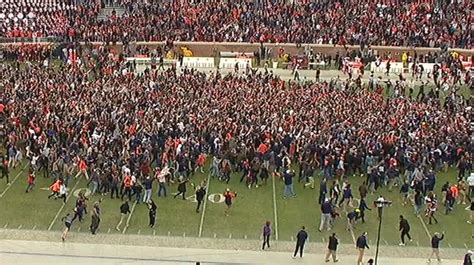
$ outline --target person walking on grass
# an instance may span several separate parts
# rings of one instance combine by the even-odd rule
[[[409,233],[410,229],[410,226],[407,220],[401,215],[400,214],[399,230],[401,233],[401,243],[398,245],[403,246],[405,246],[405,236],[407,236],[411,243],[413,241]]]
[[[36,180],[35,172],[31,169],[30,168],[27,180],[28,184],[27,189],[26,187],[25,193],[27,193],[33,190],[33,189],[35,185],[35,178]]]
[[[54,197],[56,200],[60,193],[60,190],[62,182],[60,179],[58,179],[48,188],[50,189],[52,193],[48,196],[48,200],[49,199],[52,197]]]
[[[153,200],[150,199],[147,203],[147,204],[149,211],[149,226],[150,228],[154,228],[156,220],[157,207]]]
[[[65,225],[65,229],[63,231],[61,238],[63,242],[65,242],[68,232],[69,232],[73,222],[73,216],[69,213],[61,219],[62,223],[63,221]]]
[[[333,262],[338,262],[337,256],[336,255],[337,251],[337,247],[339,243],[336,233],[333,233],[329,238],[328,249],[327,253],[325,257],[325,262],[329,262],[330,261],[330,257],[332,257]]]
[[[236,192],[232,192],[229,188],[227,188],[223,195],[224,196],[224,200],[226,207],[225,212],[225,216],[229,216],[229,212],[232,205],[232,202],[235,197],[237,197],[237,193]]]
[[[288,169],[285,172],[283,175],[284,183],[284,193],[283,195],[284,199],[285,199],[290,196],[292,197],[296,197],[296,195],[293,188],[293,184],[294,172]]]
[[[363,264],[363,260],[364,254],[366,248],[369,249],[367,237],[367,232],[363,232],[357,239],[356,243],[356,247],[358,250],[358,254],[357,265],[359,265]]]
[[[201,187],[198,187],[195,193],[196,198],[197,202],[196,213],[199,213],[200,209],[200,207],[205,197],[206,193],[206,188],[203,186],[199,186]]]
[[[435,232],[431,240],[431,243],[432,251],[428,259],[428,262],[431,262],[431,260],[435,255],[439,263],[441,260],[439,253],[439,246],[440,242],[444,239],[444,231],[441,235],[437,232]]]
[[[120,207],[120,214],[121,214],[119,223],[117,224],[116,229],[117,231],[121,231],[120,227],[122,223],[125,218],[130,212],[129,202],[128,199],[124,201]]]
[[[101,219],[100,220],[101,210],[99,204],[101,200],[100,201],[96,201],[93,206],[91,217],[91,221],[90,230],[93,235],[95,235],[100,223]]]
[[[265,225],[263,227],[263,239],[262,250],[265,250],[265,246],[267,246],[267,248],[270,248],[270,237],[272,233],[271,223],[270,221],[266,221]]]
[[[179,182],[177,190],[178,190],[178,193],[174,195],[174,198],[179,197],[177,196],[182,195],[182,200],[186,200],[186,197],[185,197],[187,189],[186,188],[186,184],[188,181],[188,179],[185,179],[184,176],[180,176],[179,178]]]
[[[305,230],[305,226],[302,226],[300,231],[298,232],[296,238],[297,238],[296,247],[293,256],[293,258],[296,258],[297,253],[299,252],[299,255],[301,259],[303,256],[303,254],[304,246],[308,237],[308,235],[306,231]]]
[[[5,157],[4,156],[0,165],[2,173],[2,178],[6,178],[6,181],[7,185],[10,185],[9,178],[9,170],[8,165],[9,163],[7,158]]]
[[[330,224],[331,219],[331,215],[333,211],[333,207],[330,201],[326,198],[324,202],[322,203],[321,208],[321,219],[319,228],[319,232],[322,232],[326,230],[328,231],[331,229]]]

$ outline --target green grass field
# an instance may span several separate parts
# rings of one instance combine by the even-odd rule
[[[283,184],[280,179],[269,179],[268,184],[250,190],[240,181],[240,174],[235,173],[228,185],[215,179],[210,179],[208,194],[220,194],[228,187],[237,192],[238,196],[228,217],[224,215],[224,204],[207,200],[204,211],[195,213],[196,205],[190,197],[188,200],[174,199],[171,193],[176,193],[176,185],[168,187],[168,198],[158,198],[155,184],[152,197],[158,206],[157,224],[154,229],[148,227],[148,209],[144,204],[131,205],[133,212],[127,221],[129,225],[125,232],[116,232],[115,227],[120,218],[119,209],[121,200],[99,195],[90,196],[89,209],[93,202],[103,198],[101,205],[102,215],[99,233],[116,233],[173,236],[252,239],[259,239],[262,226],[266,220],[271,220],[277,240],[291,241],[301,225],[305,225],[310,236],[309,240],[315,242],[325,242],[330,232],[318,232],[320,211],[317,203],[318,189],[304,189],[302,183],[295,183],[294,187],[298,197],[286,199],[282,198]],[[73,209],[75,201],[74,191],[86,188],[87,181],[81,178],[71,180],[69,186],[72,191],[65,206],[61,200],[47,199],[50,180],[38,173],[36,186],[33,192],[25,193],[27,174],[21,167],[10,172],[11,186],[7,186],[5,179],[0,179],[0,227],[15,229],[26,229],[58,231],[58,239],[63,225],[60,219]],[[444,215],[444,206],[440,206],[437,215],[440,224],[428,225],[425,218],[421,219],[416,217],[411,206],[402,207],[401,197],[396,188],[390,193],[385,187],[376,193],[368,196],[367,202],[371,202],[381,194],[395,203],[384,211],[381,246],[399,244],[398,217],[401,213],[407,218],[411,226],[411,234],[414,239],[412,246],[429,246],[429,236],[436,232],[446,231],[445,247],[465,248],[474,246],[473,238],[474,226],[465,223],[468,217],[467,205],[456,205],[454,211],[448,216]],[[353,233],[356,238],[362,231],[368,231],[371,244],[375,244],[378,223],[376,210],[367,212],[365,224],[358,223]],[[347,230],[345,217],[336,221],[333,231],[339,234],[342,243],[353,244],[353,234]],[[450,169],[447,173],[438,173],[436,192],[440,195],[441,182],[455,181],[455,171]],[[71,231],[88,233],[90,218],[87,214],[83,223],[75,222]],[[353,186],[354,194],[358,194],[357,188],[364,178],[350,176],[349,180]],[[206,178],[208,174],[196,174],[190,181],[197,183]],[[195,194],[189,186],[187,197]]]

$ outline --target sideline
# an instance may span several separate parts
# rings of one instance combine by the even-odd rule
[[[198,237],[202,237],[203,226],[205,214],[208,198],[210,182],[211,178],[210,179],[211,173],[212,172],[209,172],[206,185],[206,194],[204,200],[201,216],[199,228],[198,233]]]
[[[278,226],[278,218],[277,211],[276,194],[276,189],[275,178],[275,174],[272,174],[272,178],[273,194],[273,200],[274,218],[274,224],[275,236],[275,240],[277,240],[279,239]]]

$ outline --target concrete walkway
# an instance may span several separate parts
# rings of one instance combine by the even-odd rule
[[[273,241],[271,251],[259,251],[261,241],[255,240],[222,239],[179,237],[109,234],[100,234],[93,236],[88,233],[71,232],[66,243],[60,242],[60,231],[40,231],[8,229],[0,229],[0,265],[21,264],[99,264],[103,265],[112,264],[194,264],[199,261],[203,264],[324,264],[325,244],[309,242],[305,248],[305,256],[294,260],[291,258],[294,247],[294,242],[280,241]],[[379,265],[394,265],[427,264],[427,258],[430,253],[430,248],[385,246],[380,249]],[[346,265],[356,265],[356,250],[352,244],[347,245],[342,244],[339,249],[339,264]],[[442,248],[443,265],[459,265],[466,250]],[[375,255],[375,249],[374,245],[366,254],[365,261]],[[438,264],[437,261],[430,264]]]
[[[66,243],[35,241],[15,241],[5,240],[0,242],[0,263],[4,265],[15,264],[66,264],[99,264],[103,265],[114,264],[195,264],[199,262],[203,264],[324,264],[324,254],[308,254],[301,258],[291,259],[291,253],[264,251],[222,250],[210,249],[151,247],[98,244]],[[389,265],[427,264],[427,259],[411,258],[386,258],[382,257],[378,264]],[[340,256],[338,264],[344,265],[355,264],[356,256],[350,255]],[[461,261],[446,260],[441,263],[447,265],[461,264]],[[439,262],[432,262],[433,265]]]

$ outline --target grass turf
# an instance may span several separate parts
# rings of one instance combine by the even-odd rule
[[[136,204],[130,218],[125,218],[122,228],[128,223],[126,234],[147,234],[198,237],[201,230],[201,237],[260,239],[262,225],[267,220],[271,221],[279,240],[289,241],[293,239],[300,226],[305,225],[310,236],[309,240],[315,242],[325,242],[330,233],[337,232],[342,243],[353,243],[353,235],[346,228],[345,212],[336,222],[332,232],[318,232],[320,216],[319,206],[317,202],[319,177],[316,177],[316,189],[303,188],[302,183],[295,182],[294,187],[297,196],[293,198],[283,199],[283,180],[269,178],[267,185],[261,185],[257,188],[248,189],[244,184],[239,182],[241,173],[233,173],[229,184],[210,178],[208,194],[220,194],[228,187],[238,193],[228,217],[224,215],[225,204],[207,200],[205,212],[195,213],[196,204],[190,196],[194,195],[192,187],[188,186],[187,201],[172,196],[176,191],[176,183],[168,188],[168,197],[160,199],[157,195],[157,187],[155,182],[152,196],[158,207],[157,219],[155,228],[148,228],[148,210],[145,204]],[[86,188],[87,180],[80,178],[71,180],[69,186],[72,190],[70,197],[64,207],[61,200],[47,199],[51,180],[38,173],[35,189],[30,193],[25,193],[27,173],[24,164],[10,172],[11,186],[7,186],[5,180],[0,179],[0,214],[0,227],[59,231],[64,227],[60,219],[68,213],[72,213],[75,203],[74,191]],[[473,235],[474,231],[473,226],[466,223],[468,216],[467,205],[455,205],[454,211],[448,215],[444,215],[444,206],[440,206],[437,215],[440,224],[428,225],[426,218],[417,218],[411,206],[401,206],[401,197],[396,188],[391,192],[385,187],[368,196],[367,201],[370,205],[380,194],[393,201],[393,206],[385,209],[382,228],[381,245],[395,245],[399,243],[398,216],[402,213],[411,225],[411,234],[414,240],[410,245],[429,246],[430,242],[429,236],[436,232],[446,231],[445,247],[467,248],[474,245]],[[99,233],[119,233],[114,229],[120,218],[119,210],[121,199],[112,199],[108,196],[92,195],[88,204],[90,209],[93,202],[102,198],[102,215]],[[377,211],[366,211],[366,224],[358,223],[353,231],[355,238],[365,230],[369,233],[370,244],[375,245],[378,224]],[[455,182],[455,171],[451,169],[446,173],[439,173],[435,190],[439,198],[441,185],[446,181]],[[72,232],[88,232],[90,217],[86,215],[83,223],[74,222]],[[355,192],[365,178],[349,176],[349,180]],[[197,183],[208,178],[207,174],[195,173],[190,182]],[[275,219],[278,224],[278,230],[275,224]],[[272,191],[275,184],[275,193]]]

